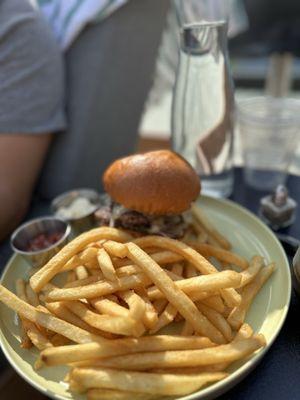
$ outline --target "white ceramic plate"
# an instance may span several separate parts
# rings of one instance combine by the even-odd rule
[[[248,258],[255,254],[261,254],[269,261],[276,261],[276,271],[258,294],[249,311],[246,320],[256,332],[261,332],[266,336],[267,346],[261,351],[244,361],[234,363],[231,368],[231,374],[227,378],[200,391],[181,398],[185,400],[200,399],[212,399],[228,390],[245,377],[258,363],[273,343],[283,324],[288,310],[291,292],[291,281],[288,261],[280,244],[272,232],[255,216],[243,208],[230,201],[213,199],[202,195],[199,204],[221,232],[232,242],[234,251]],[[37,350],[24,350],[19,345],[20,340],[16,314],[0,302],[0,341],[3,352],[13,367],[27,382],[46,395],[55,399],[70,399],[83,400],[84,396],[71,394],[63,381],[68,369],[64,367],[58,367],[44,368],[36,372],[33,367],[37,354]],[[7,265],[2,276],[2,284],[14,292],[16,278],[27,278],[29,267],[25,261],[18,256],[13,256]]]

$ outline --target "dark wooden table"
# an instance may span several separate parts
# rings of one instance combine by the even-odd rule
[[[299,321],[300,307],[300,298],[293,293],[289,312],[284,326],[275,342],[258,367],[243,381],[218,399],[225,400],[270,400],[280,400],[284,399],[291,400],[300,399],[300,325]],[[12,370],[0,351],[0,400],[10,400],[14,398],[31,398],[31,400],[46,399],[17,376]],[[255,213],[258,211],[259,201],[264,192],[255,191],[244,184],[241,169],[236,169],[234,192],[231,199],[243,205]],[[36,200],[33,204],[27,218],[28,219],[42,215],[49,214],[49,203]],[[288,182],[288,186],[291,196],[300,203],[300,177],[290,176]],[[296,221],[292,226],[282,231],[300,239],[300,206],[297,212]],[[8,243],[0,245],[0,270],[5,264],[11,254]]]

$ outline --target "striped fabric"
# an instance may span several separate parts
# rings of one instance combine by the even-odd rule
[[[101,21],[106,18],[118,8],[128,1],[126,0],[36,0],[37,4],[52,28],[55,36],[62,49],[65,50],[69,47],[77,36],[86,25],[91,22]]]

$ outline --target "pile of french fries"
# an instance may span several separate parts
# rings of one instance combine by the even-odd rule
[[[249,261],[232,251],[230,243],[213,226],[201,209],[193,207],[189,231],[181,241],[158,236],[135,237],[130,233],[109,227],[100,227],[84,233],[69,243],[41,269],[32,271],[28,283],[21,279],[16,282],[16,295],[0,285],[0,300],[19,315],[21,334],[21,346],[25,348],[35,347],[40,351],[35,367],[67,365],[71,368],[66,378],[71,391],[87,394],[88,400],[109,399],[149,399],[164,396],[182,396],[198,390],[207,384],[224,379],[228,374],[226,370],[233,362],[245,358],[265,346],[265,339],[262,334],[255,334],[250,326],[244,322],[248,310],[255,296],[274,270],[274,262],[266,266],[262,257],[257,254]]]

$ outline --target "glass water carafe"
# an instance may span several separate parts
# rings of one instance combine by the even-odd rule
[[[189,161],[201,178],[202,186],[202,192],[217,197],[225,197],[231,195],[233,183],[233,108],[234,104],[232,79],[229,70],[227,50],[227,25],[225,21],[217,22],[206,22],[184,25],[181,31],[180,57],[173,97],[172,116],[172,143],[173,149]]]

